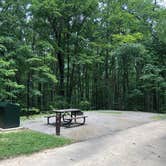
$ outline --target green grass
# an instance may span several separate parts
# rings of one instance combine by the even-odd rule
[[[22,116],[20,117],[21,121],[30,120],[34,120],[34,119],[43,117],[51,114],[52,113],[44,113],[46,114],[40,113],[42,114],[37,114],[31,115],[27,117],[28,116]]]
[[[162,120],[166,119],[166,114],[159,114],[161,115],[157,115],[152,118],[155,120]]]
[[[99,113],[103,113],[116,114],[122,114],[122,112],[118,111],[98,111]],[[96,112],[97,112],[97,111],[96,110]]]
[[[116,114],[120,114],[124,113],[119,111],[105,110],[83,110],[83,112],[90,112],[103,113]]]
[[[3,159],[20,155],[25,154],[30,154],[34,152],[37,152],[41,150],[57,147],[63,146],[69,144],[73,142],[69,139],[64,138],[60,137],[56,137],[54,136],[41,133],[29,130],[24,130],[22,131],[6,133],[0,133],[0,159]]]

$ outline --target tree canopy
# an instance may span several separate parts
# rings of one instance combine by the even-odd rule
[[[86,0],[82,1],[78,0],[0,0],[0,100],[14,102],[20,104],[22,108],[31,109],[35,108],[41,111],[46,111],[55,108],[78,107],[89,109],[112,109],[135,110],[154,112],[166,112],[166,106],[166,25],[166,8],[156,1],[150,0]]]

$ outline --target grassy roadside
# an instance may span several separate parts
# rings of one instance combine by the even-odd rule
[[[115,111],[105,110],[87,110],[83,112],[94,112],[101,113],[114,114],[119,115],[123,113],[124,112],[119,111]]]
[[[161,115],[157,115],[152,118],[155,120],[162,120],[166,119],[166,114],[159,114]]]
[[[30,154],[34,152],[37,152],[41,150],[57,147],[63,146],[68,144],[72,143],[72,140],[60,137],[56,137],[54,136],[41,133],[29,130],[24,130],[20,131],[7,133],[0,133],[0,159],[6,159],[4,158],[14,157],[20,155],[26,154]]]
[[[34,119],[43,117],[49,115],[51,115],[51,113],[44,113],[46,114],[42,113],[41,114],[37,114],[31,115],[27,117],[28,116],[21,116],[20,119],[21,121],[30,120],[34,120]]]
[[[115,114],[122,114],[122,112],[116,111],[100,111],[100,113],[104,113]]]

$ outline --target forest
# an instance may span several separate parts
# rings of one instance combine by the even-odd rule
[[[19,104],[24,112],[34,112],[47,111],[56,108],[79,108],[89,110],[107,109],[122,110],[128,110],[154,112],[162,113],[166,112],[166,7],[156,0],[0,0],[0,101],[7,101]]]

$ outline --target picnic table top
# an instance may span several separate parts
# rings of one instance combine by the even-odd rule
[[[77,112],[81,110],[79,109],[75,109],[69,108],[71,109],[63,109],[57,110],[53,110],[53,112],[59,113],[72,112]]]

